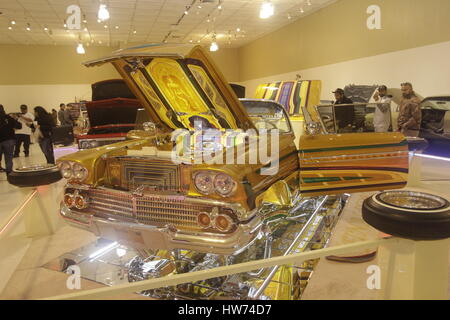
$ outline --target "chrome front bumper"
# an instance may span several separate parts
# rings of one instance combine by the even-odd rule
[[[227,234],[200,232],[189,233],[174,229],[168,226],[163,228],[154,226],[137,223],[123,222],[112,218],[105,219],[69,208],[63,203],[61,203],[60,215],[71,225],[89,231],[100,237],[116,241],[137,249],[152,249],[169,250],[178,249],[193,250],[201,252],[230,255],[248,245],[258,234],[262,225],[261,220],[256,216],[248,222],[244,224],[239,224],[234,232]]]

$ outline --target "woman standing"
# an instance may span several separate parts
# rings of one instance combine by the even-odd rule
[[[54,109],[52,109],[52,113],[51,113],[53,120],[55,126],[57,126],[58,120],[58,114],[56,110]]]
[[[15,133],[14,129],[21,129],[22,125],[17,119],[12,116],[6,114],[3,105],[0,105],[0,154],[5,154],[5,160],[6,168],[5,170],[7,175],[12,172],[13,164],[13,156],[15,144]]]
[[[34,108],[35,116],[35,121],[37,122],[36,131],[38,131],[38,140],[40,147],[46,158],[48,164],[55,164],[55,160],[54,156],[52,138],[52,130],[55,125],[52,117],[42,106],[38,106]]]

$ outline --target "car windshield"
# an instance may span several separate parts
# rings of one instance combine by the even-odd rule
[[[281,134],[291,132],[291,126],[288,118],[282,106],[277,103],[271,101],[245,100],[241,100],[241,101],[247,112],[250,118],[258,130],[264,129],[269,130],[278,129]]]
[[[329,133],[362,133],[375,132],[375,127],[374,123],[377,107],[385,113],[386,117],[390,118],[387,131],[391,133],[393,129],[392,125],[392,110],[390,111],[389,105],[378,104],[374,103],[356,103],[349,105],[321,105],[316,107],[321,119],[324,129]],[[339,108],[350,108],[352,109],[351,113],[339,111]],[[349,120],[349,113],[351,116],[351,120]],[[343,121],[345,126],[341,125]]]

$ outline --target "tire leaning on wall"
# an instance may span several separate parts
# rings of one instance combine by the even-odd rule
[[[19,187],[35,187],[43,185],[48,185],[56,182],[62,179],[59,169],[56,165],[46,164],[44,165],[37,165],[18,168],[13,170],[8,176],[8,182],[13,185]]]
[[[437,240],[450,238],[450,202],[441,197],[421,192],[409,191],[387,191],[373,195],[364,201],[362,211],[364,221],[376,229],[388,234],[406,239],[417,240]]]

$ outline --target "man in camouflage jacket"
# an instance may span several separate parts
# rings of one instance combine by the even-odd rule
[[[416,137],[419,135],[422,117],[420,106],[421,101],[416,95],[413,90],[413,87],[411,83],[403,83],[401,87],[403,97],[400,103],[398,121],[398,131],[402,132],[405,136]]]

